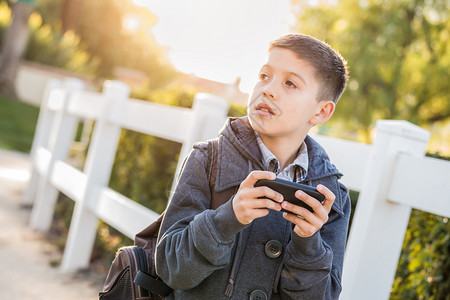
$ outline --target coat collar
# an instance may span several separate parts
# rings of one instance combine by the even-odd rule
[[[339,171],[334,164],[332,164],[326,152],[322,146],[311,137],[308,135],[305,139],[308,149],[308,159],[309,163],[308,172],[307,176],[305,180],[308,181],[315,180],[326,177],[337,175],[339,179],[343,175]]]
[[[248,175],[252,170],[264,170],[261,157],[262,155],[258,146],[254,132],[250,125],[247,117],[241,118],[229,118],[220,133],[218,148],[218,173],[216,179],[215,189],[219,192],[229,188],[240,184]],[[308,181],[315,180],[326,177],[336,175],[340,178],[342,175],[330,161],[328,156],[322,146],[309,136],[304,140],[307,145],[309,165],[308,170],[308,174],[305,180]]]
[[[215,188],[219,192],[226,189],[240,184],[252,170],[264,170],[261,157],[262,155],[259,148],[254,134],[247,117],[241,118],[229,118],[220,133],[218,148],[218,171]]]

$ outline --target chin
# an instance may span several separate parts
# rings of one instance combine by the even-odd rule
[[[259,115],[255,114],[256,113],[250,114],[252,113],[248,114],[248,119],[252,128],[258,132],[265,133],[267,124],[267,121],[257,116]]]
[[[271,125],[267,120],[263,120],[265,119],[250,117],[249,115],[249,121],[252,128],[260,134],[263,135],[268,136],[272,136],[273,134],[273,129]]]

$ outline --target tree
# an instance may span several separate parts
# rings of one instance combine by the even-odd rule
[[[78,33],[78,29],[81,15],[81,10],[83,6],[84,1],[82,0],[64,0],[63,4],[61,10],[62,8],[62,23],[63,31],[71,30],[72,31],[76,33]]]
[[[439,121],[450,121],[450,99],[448,84],[450,66],[449,35],[450,20],[448,0],[429,0],[363,1],[341,0],[337,6],[320,7],[303,9],[299,14],[299,31],[315,36],[326,41],[341,52],[348,62],[350,73],[349,87],[337,107],[335,119],[340,119],[355,131],[361,129],[365,141],[370,141],[370,132],[377,119],[405,119],[422,126],[426,126]]]
[[[164,54],[162,47],[158,45],[151,34],[150,29],[156,22],[156,17],[145,8],[135,6],[131,0],[98,0],[94,1],[84,1],[81,10],[83,16],[78,25],[78,33],[87,45],[91,54],[101,59],[99,70],[101,77],[111,77],[116,67],[124,67],[134,69],[143,72],[149,77],[149,88],[158,88],[172,80],[175,74],[173,67],[169,64]]]
[[[337,106],[337,110],[333,119],[337,118],[355,131],[361,128],[365,141],[369,142],[371,138],[369,133],[376,120],[383,118],[396,119],[405,119],[422,126],[430,125],[434,122],[450,122],[450,103],[449,82],[450,58],[449,43],[450,37],[449,2],[445,0],[367,0],[363,1],[341,0],[337,6],[306,8],[298,12],[299,31],[327,41],[333,48],[338,49],[348,62],[350,73],[349,86]],[[391,293],[390,299],[430,299],[449,300],[450,290],[450,224],[447,218],[413,210],[405,237],[403,247]],[[303,0],[291,0],[301,4]]]
[[[34,0],[19,0],[13,4],[12,10],[13,16],[12,22],[6,31],[2,46],[2,57],[0,65],[0,93],[13,98],[17,98],[14,82],[19,68],[20,61],[26,49],[28,38],[28,20],[33,10]]]
[[[132,0],[98,0],[94,1],[74,0],[39,0],[37,9],[41,14],[45,23],[64,30],[70,30],[79,36],[91,55],[99,59],[98,75],[104,78],[113,78],[115,68],[120,67],[137,70],[148,75],[148,88],[160,88],[172,80],[176,74],[173,67],[168,61],[162,47],[157,44],[149,29],[156,23],[156,17],[146,8],[136,6]]]

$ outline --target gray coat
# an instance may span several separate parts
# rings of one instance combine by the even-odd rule
[[[320,299],[338,299],[341,289],[341,278],[343,261],[350,210],[350,202],[347,189],[337,181],[342,175],[330,161],[322,147],[308,135],[305,140],[308,148],[309,165],[307,177],[303,183],[314,186],[320,183],[328,187],[336,196],[328,221],[316,234],[307,238],[299,237],[292,231],[292,224],[283,218],[281,212],[271,211],[268,216],[256,219],[249,225],[243,225],[236,219],[232,207],[232,199],[215,210],[209,209],[211,195],[206,170],[208,151],[206,142],[196,145],[185,162],[175,191],[169,205],[161,227],[156,254],[156,269],[159,276],[175,290],[167,299],[229,299],[225,293],[228,285],[228,294],[233,299]],[[215,189],[219,191],[238,186],[252,170],[265,170],[261,160],[261,154],[253,132],[246,118],[228,120],[220,134],[217,161],[218,165]]]

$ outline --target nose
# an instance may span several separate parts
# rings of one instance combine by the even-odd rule
[[[275,100],[276,98],[276,89],[275,89],[273,81],[272,81],[268,83],[267,84],[263,90],[263,96],[268,98],[272,100]]]
[[[263,90],[263,96],[272,100],[274,100],[276,97],[274,89],[271,84],[267,85]]]

